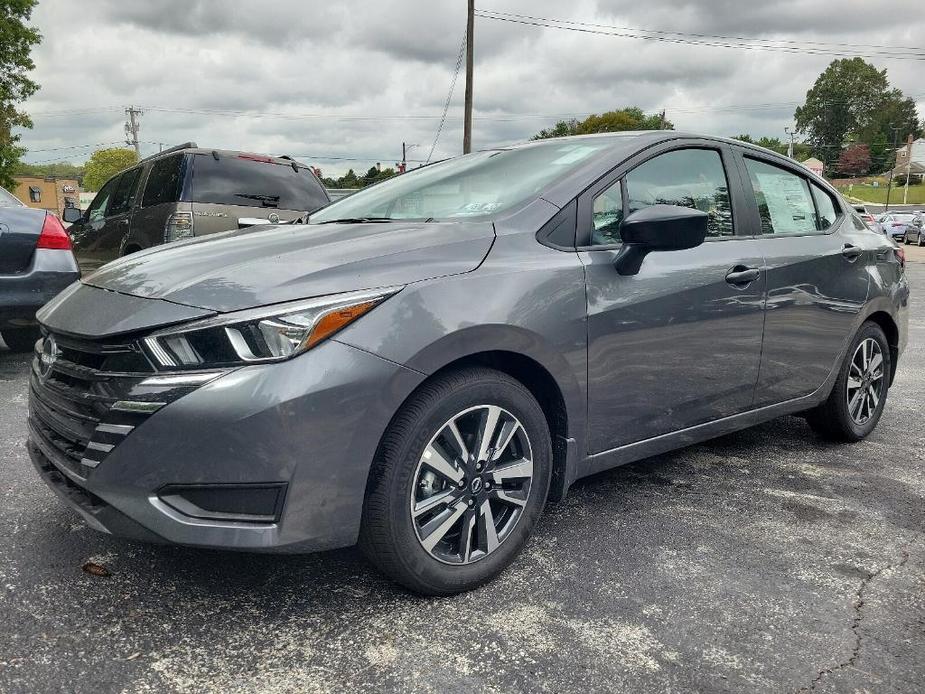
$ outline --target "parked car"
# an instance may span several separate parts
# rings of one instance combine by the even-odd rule
[[[925,246],[925,232],[923,232],[923,222],[925,219],[922,214],[916,214],[916,220],[911,224],[906,226],[904,241],[905,244],[915,244],[919,246]]]
[[[195,143],[188,143],[161,152],[118,174],[105,183],[85,212],[76,209],[64,211],[64,221],[74,223],[69,230],[80,266],[85,274],[116,258],[179,239],[203,236],[239,228],[239,218],[265,218],[270,223],[296,220],[329,203],[327,192],[310,168],[287,157],[272,157],[241,152],[198,148]]]
[[[40,311],[44,334],[31,381],[30,452],[41,477],[94,527],[116,534],[195,546],[244,550],[311,551],[357,544],[387,575],[421,593],[447,594],[478,587],[511,563],[531,534],[547,500],[562,498],[575,479],[788,414],[801,413],[819,434],[842,441],[862,440],[877,426],[907,334],[908,295],[902,248],[868,231],[833,187],[787,157],[731,140],[655,131],[545,140],[472,154],[430,165],[358,192],[310,216],[310,225],[235,232],[146,251],[106,266]],[[611,543],[614,531],[590,525],[588,531]]]
[[[883,216],[880,221],[888,235],[895,240],[905,240],[907,230],[911,227],[918,227],[922,222],[922,218],[915,213],[905,212],[891,212]]]
[[[853,205],[853,208],[863,222],[873,230],[879,233],[884,233],[883,227],[879,223],[875,216],[869,212],[866,206],[862,205]]]
[[[71,249],[70,241],[59,219],[45,210],[29,208],[5,189],[0,188],[0,335],[8,348],[16,352],[31,352],[41,335],[35,317],[36,311],[59,292],[79,278],[79,271]]]

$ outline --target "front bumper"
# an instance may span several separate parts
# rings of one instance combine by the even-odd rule
[[[8,275],[0,274],[0,327],[11,325],[33,324],[38,309],[79,278],[80,274],[72,252],[67,250],[37,249],[27,270],[21,273]]]
[[[35,392],[30,392],[30,454],[43,480],[96,529],[133,538],[207,547],[248,550],[310,551],[354,545],[358,534],[368,473],[381,436],[398,406],[424,377],[420,374],[340,342],[330,340],[291,361],[238,369],[196,388],[155,394],[149,386],[133,385],[126,397],[141,400],[167,399],[168,403],[139,423],[93,467],[77,465],[52,444],[42,422],[51,416]],[[286,487],[277,520],[249,522],[197,518],[165,500],[163,489],[168,486],[255,485]]]

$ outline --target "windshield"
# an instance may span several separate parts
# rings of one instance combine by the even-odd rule
[[[0,207],[22,207],[24,204],[3,188],[0,188]]]
[[[418,169],[356,193],[332,204],[311,216],[310,223],[368,219],[383,220],[413,219],[430,221],[455,220],[494,215],[524,203],[536,196],[552,181],[580,165],[589,156],[613,144],[607,140],[575,142],[551,142],[514,149],[482,151]]]

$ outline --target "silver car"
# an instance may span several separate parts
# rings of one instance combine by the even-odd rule
[[[846,442],[862,440],[877,426],[907,336],[908,291],[901,249],[868,229],[832,187],[787,157],[735,141],[662,131],[548,140],[479,152],[415,170],[357,193],[313,214],[308,225],[242,231],[136,253],[83,278],[39,313],[45,337],[37,348],[30,385],[29,449],[40,476],[93,527],[110,533],[200,547],[299,552],[359,545],[376,567],[416,592],[446,595],[482,585],[511,563],[527,542],[547,502],[562,499],[578,478],[788,414],[801,414],[821,436]],[[591,526],[598,542],[614,542],[613,530]]]

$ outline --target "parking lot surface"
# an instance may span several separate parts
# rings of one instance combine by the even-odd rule
[[[360,691],[921,692],[925,681],[925,249],[907,248],[912,299],[910,340],[882,419],[870,439],[852,446],[823,443],[798,418],[790,417],[584,480],[575,486],[565,502],[550,506],[515,567],[481,590],[447,599],[425,599],[403,592],[373,572],[352,549],[310,556],[247,555],[138,544],[90,531],[40,483],[24,452],[28,360],[0,349],[0,692],[288,692]],[[112,575],[100,578],[80,570],[87,560],[104,566]]]

